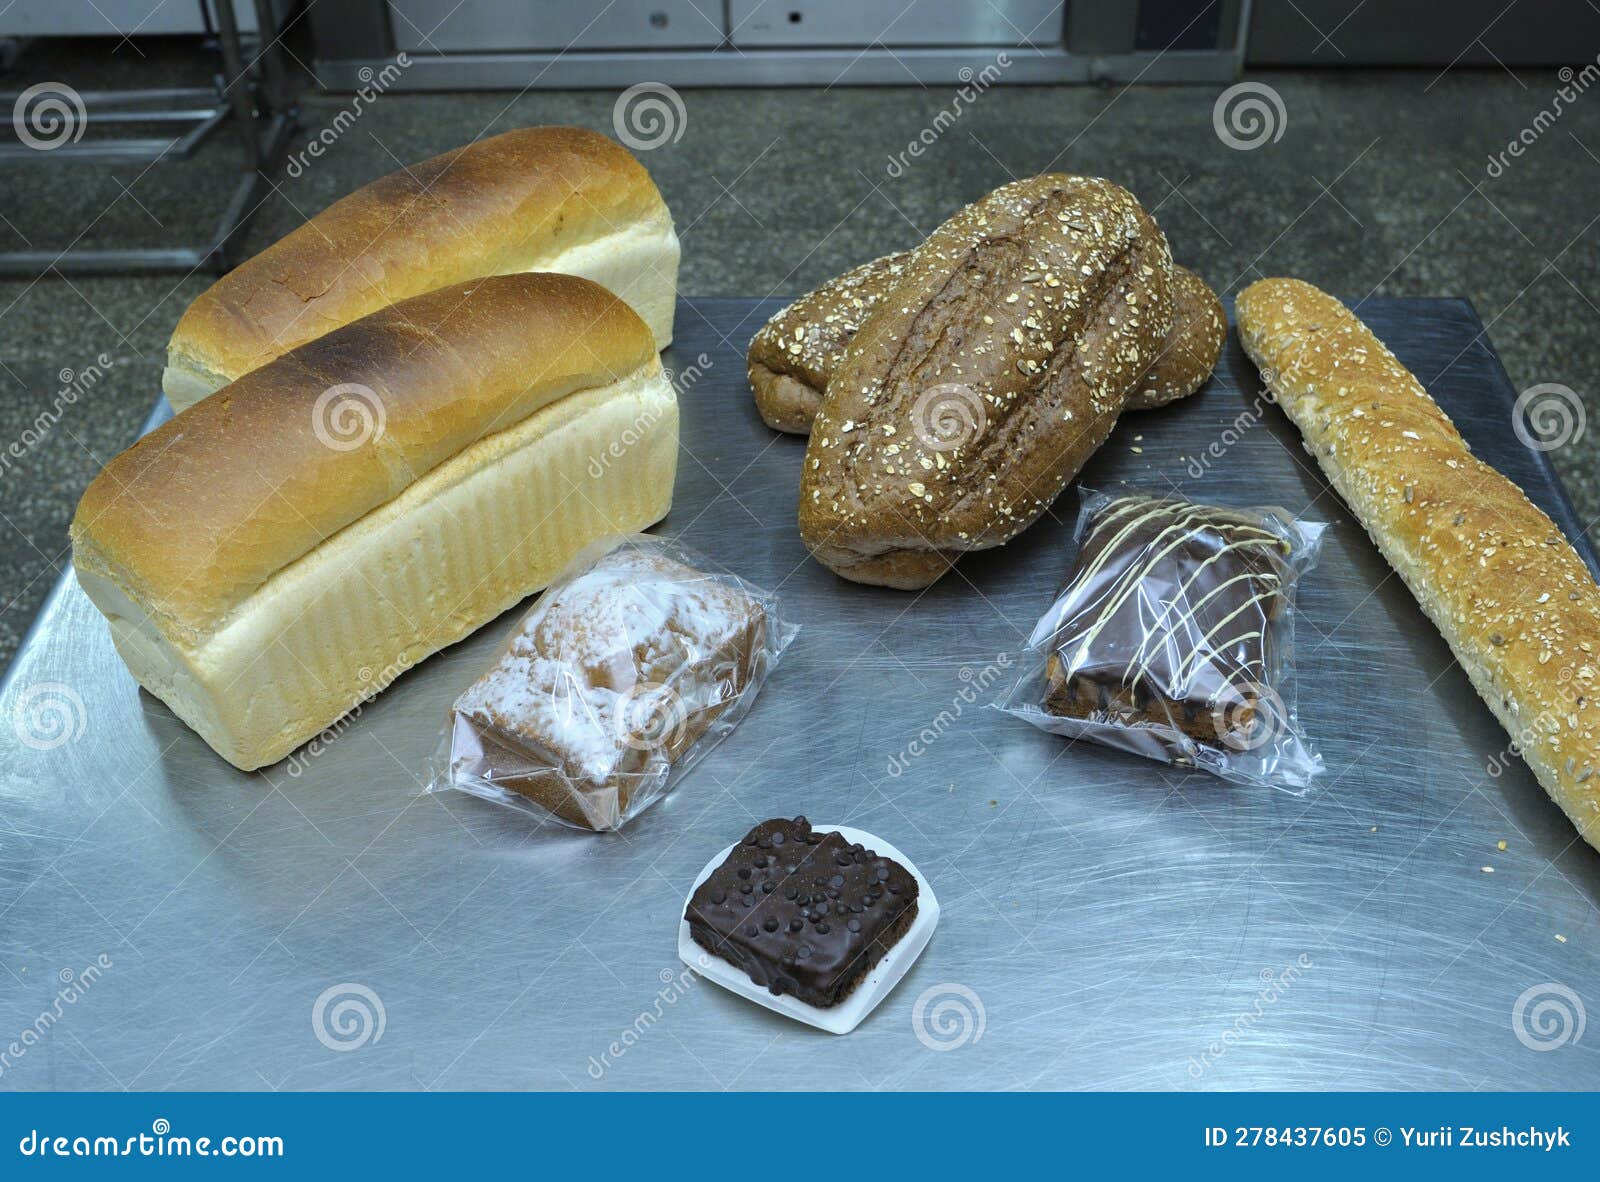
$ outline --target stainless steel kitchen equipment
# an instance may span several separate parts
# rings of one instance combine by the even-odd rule
[[[675,0],[616,0],[603,6],[574,5],[563,0],[351,0],[312,6],[306,14],[316,41],[316,77],[327,88],[346,91],[404,51],[411,63],[395,89],[622,88],[646,79],[674,86],[924,84],[967,82],[1004,56],[1000,81],[1015,83],[1106,81],[1187,82],[1231,80],[1240,66],[1252,0],[1144,0],[1123,4],[1064,3],[1058,0]]]
[[[794,527],[802,442],[761,425],[744,379],[743,346],[776,302],[684,299],[668,364],[682,373],[683,449],[675,508],[661,529],[782,596],[803,629],[743,724],[679,788],[618,836],[580,835],[474,799],[420,794],[418,779],[450,702],[502,637],[508,620],[429,660],[292,759],[251,776],[234,771],[130,679],[70,572],[55,590],[0,693],[0,1046],[54,1006],[45,1038],[5,1065],[0,1088],[1304,1088],[1585,1089],[1600,1085],[1600,1040],[1548,1042],[1528,1019],[1535,1000],[1600,999],[1600,860],[1537,786],[1429,623],[1325,482],[1232,339],[1209,387],[1166,410],[1128,416],[1082,477],[1093,488],[1120,480],[1224,503],[1275,503],[1331,523],[1321,563],[1299,586],[1299,716],[1329,765],[1317,791],[1305,797],[1239,786],[1048,735],[979,706],[1066,570],[1072,494],[1034,528],[918,595],[847,585],[806,556]],[[697,870],[760,817],[800,814],[877,833],[907,852],[938,891],[944,914],[932,942],[898,989],[848,1038],[788,1022],[688,974],[675,954],[679,907]],[[1478,452],[1519,483],[1595,561],[1547,460],[1510,430],[1514,391],[1464,300],[1370,300],[1361,315],[1427,384]]]
[[[142,37],[209,33],[216,27],[219,0],[11,0],[0,11],[0,36],[31,37]],[[270,0],[269,27],[277,28],[298,0]],[[236,13],[240,32],[252,35],[259,29],[258,16],[252,5]]]
[[[244,151],[244,168],[208,239],[198,245],[162,248],[93,248],[70,245],[64,250],[27,249],[0,253],[0,275],[37,276],[47,271],[70,274],[142,271],[225,271],[236,263],[243,232],[260,206],[268,175],[277,169],[296,124],[296,110],[290,91],[276,21],[282,6],[269,0],[214,0],[193,10],[206,27],[214,15],[219,70],[212,86],[80,91],[64,83],[43,82],[19,93],[0,94],[0,105],[12,112],[10,139],[0,140],[0,164],[26,162],[70,167],[81,164],[166,164],[189,159],[218,128],[230,123]],[[56,21],[32,5],[16,13],[0,14],[0,32],[22,30],[32,34],[67,35],[92,22],[69,6]],[[139,35],[159,12],[146,5],[143,20],[119,8],[97,14],[105,26],[94,31]],[[102,130],[127,126],[174,127],[171,135],[118,136]],[[274,36],[244,38],[244,28],[274,30]],[[169,31],[170,20],[150,31]]]

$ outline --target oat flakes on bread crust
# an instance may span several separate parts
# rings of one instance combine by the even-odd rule
[[[1173,265],[1173,309],[1172,324],[1159,353],[1147,370],[1137,388],[1129,394],[1123,410],[1154,409],[1194,393],[1208,380],[1218,360],[1227,332],[1226,314],[1220,299],[1201,277],[1186,268]]]
[[[752,339],[747,356],[748,373],[758,410],[769,427],[790,433],[808,434],[828,379],[852,337],[900,275],[909,251],[873,259],[822,285],[776,313]],[[1201,277],[1185,268],[1173,265],[1173,324],[1164,344],[1138,386],[1129,396],[1124,410],[1154,409],[1196,391],[1211,376],[1226,335],[1226,317],[1221,302]]]
[[[842,353],[864,321],[900,278],[908,251],[871,260],[822,285],[775,314],[751,341],[747,358],[748,373],[758,408],[765,422],[774,429],[797,434],[808,434],[827,382]]]
[[[1171,262],[1165,239],[1131,193],[1103,179],[1048,174],[1005,186],[956,214],[911,254],[900,280],[853,338],[831,379],[813,427],[802,474],[799,521],[802,538],[820,561],[851,580],[915,590],[944,575],[960,552],[1002,545],[1044,511],[1104,439],[1172,325]],[[967,418],[967,430],[949,434],[950,412]]]
[[[1326,474],[1447,642],[1472,683],[1516,743],[1541,784],[1591,845],[1600,849],[1600,590],[1584,562],[1555,525],[1516,485],[1473,455],[1451,422],[1418,381],[1352,312],[1333,297],[1299,280],[1276,278],[1257,281],[1239,295],[1236,307],[1241,342]]]

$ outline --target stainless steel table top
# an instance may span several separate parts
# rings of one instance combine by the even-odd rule
[[[1118,478],[1228,503],[1275,503],[1333,522],[1321,565],[1303,582],[1298,636],[1301,716],[1329,765],[1319,791],[1302,800],[1063,741],[964,700],[1000,655],[1019,646],[1063,573],[1073,498],[1005,550],[976,557],[921,596],[849,586],[807,558],[793,527],[802,441],[766,431],[749,403],[741,352],[767,305],[686,300],[668,365],[685,372],[683,448],[675,508],[662,527],[749,579],[781,590],[804,629],[744,723],[675,793],[619,836],[533,828],[527,817],[462,796],[421,796],[416,776],[452,698],[474,674],[511,619],[426,662],[370,704],[299,773],[235,773],[132,681],[113,653],[106,628],[69,575],[50,600],[0,696],[0,1088],[1593,1088],[1600,1084],[1600,1036],[1578,1037],[1579,1006],[1600,1007],[1600,862],[1516,759],[1496,776],[1507,741],[1430,625],[1322,480],[1276,407],[1250,422],[1259,383],[1233,341],[1208,389],[1175,408],[1128,417],[1084,475],[1090,486]],[[674,948],[684,892],[705,861],[761,817],[800,813],[878,833],[904,850],[935,885],[945,912],[930,946],[896,992],[850,1037],[814,1032],[682,973]],[[1456,417],[1471,443],[1576,532],[1549,465],[1511,433],[1512,389],[1465,302],[1370,300],[1362,313]],[[61,708],[56,738],[12,726],[22,701]]]

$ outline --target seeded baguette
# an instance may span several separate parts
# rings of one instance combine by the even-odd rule
[[[1331,481],[1444,637],[1479,693],[1514,740],[1542,785],[1590,844],[1600,849],[1600,588],[1557,526],[1510,481],[1473,455],[1449,419],[1419,383],[1357,317],[1331,296],[1297,279],[1264,279],[1238,296],[1237,318],[1241,342]]]
[[[830,376],[855,334],[902,275],[909,252],[877,258],[830,280],[776,313],[752,339],[747,358],[748,373],[758,410],[769,427],[789,433],[808,434]],[[1124,410],[1153,409],[1197,391],[1213,371],[1226,335],[1226,316],[1220,301],[1203,279],[1183,267],[1172,267],[1173,323],[1165,342],[1136,389],[1129,394]]]
[[[1171,259],[1165,238],[1133,196],[1108,180],[1055,174],[1012,183],[954,215],[911,254],[901,279],[854,336],[829,381],[812,430],[803,468],[798,522],[803,542],[821,562],[852,581],[907,589],[926,587],[944,574],[962,552],[1002,545],[1035,521],[1104,440],[1172,327]]]

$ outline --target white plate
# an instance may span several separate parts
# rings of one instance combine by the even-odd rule
[[[813,831],[820,833],[834,832],[906,867],[919,886],[918,913],[909,929],[841,1004],[825,1009],[806,1004],[787,994],[775,995],[736,966],[707,952],[693,941],[687,919],[680,918],[678,948],[681,960],[706,979],[776,1012],[834,1034],[848,1034],[895,988],[928,943],[939,920],[940,907],[930,885],[910,859],[888,842],[867,832],[845,826],[813,825]],[[679,915],[685,915],[695,891],[739,844],[733,843],[712,859],[696,877]]]

